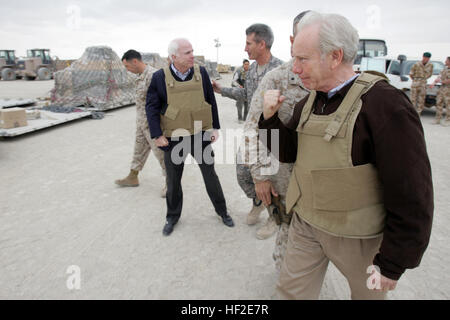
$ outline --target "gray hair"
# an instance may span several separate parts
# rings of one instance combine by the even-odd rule
[[[297,26],[300,21],[307,13],[312,12],[309,10],[302,12],[295,17],[293,21],[293,33],[294,37],[296,35],[298,31]]]
[[[359,36],[357,31],[344,16],[336,14],[322,14],[317,12],[311,11],[302,18],[297,27],[298,31],[307,26],[318,24],[320,28],[319,33],[319,49],[322,55],[323,56],[335,50],[343,49],[343,63],[352,64],[354,61],[357,55],[359,40]]]
[[[168,50],[168,56],[171,61],[172,61],[172,55],[178,56],[179,44],[181,41],[185,41],[189,42],[190,41],[184,38],[178,38],[173,40],[169,43]]]
[[[252,25],[246,29],[246,34],[247,36],[253,33],[255,34],[255,41],[258,43],[262,41],[265,41],[266,47],[270,50],[272,46],[274,41],[274,36],[272,31],[270,27],[264,24],[257,23]]]

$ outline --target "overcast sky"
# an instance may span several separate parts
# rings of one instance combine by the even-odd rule
[[[29,48],[50,48],[53,55],[63,59],[79,58],[87,46],[108,45],[120,56],[127,50],[131,48],[144,52],[155,52],[167,57],[167,46],[170,40],[177,37],[185,37],[191,40],[196,55],[203,55],[211,61],[217,61],[217,52],[214,46],[214,39],[219,38],[222,45],[219,50],[219,63],[238,65],[248,55],[244,52],[245,40],[245,28],[256,22],[268,24],[274,30],[275,40],[272,50],[273,54],[283,60],[288,60],[290,56],[289,36],[292,32],[292,20],[300,12],[310,9],[326,13],[338,13],[344,15],[358,30],[361,37],[381,38],[387,41],[389,53],[395,55],[402,53],[412,57],[420,56],[424,51],[431,51],[434,59],[442,60],[450,54],[450,20],[448,14],[450,10],[450,0],[422,0],[400,1],[373,0],[369,1],[323,0],[310,1],[276,0],[272,1],[260,0],[232,0],[218,1],[196,0],[90,0],[68,1],[32,0],[8,1],[0,0],[0,45],[1,49],[15,49],[18,56],[24,56]]]

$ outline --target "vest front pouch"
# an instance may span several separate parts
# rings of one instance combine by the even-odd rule
[[[378,178],[376,169],[370,164],[360,166],[344,168],[317,170],[311,170],[313,196],[312,197],[312,205],[316,213],[316,218],[321,226],[331,230],[340,228],[341,232],[345,232],[345,236],[352,237],[368,237],[375,236],[383,232],[385,221],[385,215],[382,192],[382,188]],[[342,229],[342,225],[347,226]]]
[[[161,118],[161,125],[164,130],[175,130],[179,128],[184,126],[185,122],[183,121],[185,120],[180,118],[182,117],[178,117],[180,110],[177,108],[173,106],[169,105],[166,110],[165,114]]]
[[[372,164],[367,164],[360,166],[345,168],[314,170],[311,171],[313,194],[313,207],[318,210],[333,212],[358,210],[364,207],[382,203],[382,189],[377,175],[377,171]]]
[[[201,128],[201,130],[205,131],[212,128],[212,108],[210,104],[204,101],[201,107],[201,108],[196,111],[192,112],[192,115],[194,123],[194,129],[199,128]],[[200,122],[200,125],[196,124],[196,122]]]

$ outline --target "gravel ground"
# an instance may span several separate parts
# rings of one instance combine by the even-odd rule
[[[163,181],[158,163],[152,155],[140,176],[141,185],[137,188],[117,188],[113,181],[128,174],[133,148],[135,124],[135,107],[128,107],[107,112],[103,120],[84,119],[19,137],[0,140],[0,299],[275,299],[276,275],[271,255],[274,247],[274,237],[264,241],[255,239],[256,226],[250,227],[245,224],[246,215],[251,205],[237,184],[234,165],[217,161],[216,170],[221,182],[231,214],[236,224],[235,228],[226,228],[216,215],[206,193],[199,169],[195,164],[186,164],[182,182],[184,193],[184,206],[181,220],[170,237],[163,237],[161,233],[165,218],[165,200],[159,196]],[[389,295],[389,299],[450,299],[450,258],[447,245],[450,239],[449,203],[450,181],[450,128],[431,125],[435,113],[429,112],[422,116],[435,184],[435,214],[433,231],[429,247],[419,268],[407,271],[400,281],[396,290]],[[34,98],[45,96],[53,85],[52,81],[24,81],[6,82],[0,81],[0,98]],[[334,266],[330,265],[320,299],[348,299],[350,295],[347,283]],[[234,101],[217,96],[222,128],[239,128]],[[215,146],[217,157],[221,157],[222,147],[232,151],[232,141],[219,142]],[[80,288],[76,287],[73,270],[80,271]],[[225,86],[230,83],[231,75],[225,75],[221,81]]]

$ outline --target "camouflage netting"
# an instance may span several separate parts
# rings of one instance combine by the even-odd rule
[[[144,62],[158,69],[166,67],[168,64],[167,58],[162,58],[159,54],[155,53],[141,53]],[[217,70],[217,63],[208,61],[210,60],[205,60],[204,56],[195,56],[195,63],[201,66],[205,67],[211,79],[219,79],[221,78]]]
[[[94,107],[100,110],[105,110],[135,103],[135,98],[134,83],[132,75],[126,70],[117,54],[111,48],[104,46],[87,47],[81,58],[72,63],[71,66],[54,74],[55,82],[55,87],[52,91],[51,102],[55,105],[65,107],[69,107],[85,106]]]
[[[160,69],[165,67],[169,64],[168,63],[167,59],[163,59],[159,54],[155,53],[141,53],[143,62],[157,69]]]

